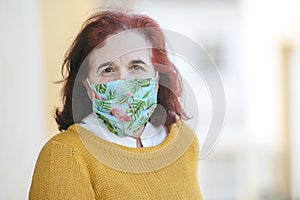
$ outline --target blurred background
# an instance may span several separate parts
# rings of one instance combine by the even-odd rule
[[[300,122],[300,90],[296,87],[300,85],[300,0],[294,0],[159,0],[130,0],[126,1],[98,0],[81,1],[77,0],[54,0],[50,1],[42,0],[0,0],[0,163],[0,199],[27,199],[29,189],[36,159],[41,148],[49,138],[58,132],[53,116],[55,107],[60,105],[60,85],[52,83],[61,79],[60,70],[64,55],[85,19],[100,8],[106,8],[115,6],[128,8],[140,13],[146,14],[158,21],[162,28],[178,32],[203,45],[216,64],[222,77],[226,96],[226,120],[221,137],[214,151],[207,157],[199,161],[199,179],[204,200],[300,200],[300,154],[298,154],[300,143]],[[208,61],[203,59],[204,64]]]

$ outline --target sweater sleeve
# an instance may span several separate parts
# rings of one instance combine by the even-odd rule
[[[84,163],[75,152],[66,145],[60,142],[50,140],[43,148],[40,153],[36,164],[29,193],[29,200],[44,199],[50,200],[71,199],[95,199],[95,195],[89,177],[88,170],[84,167]]]

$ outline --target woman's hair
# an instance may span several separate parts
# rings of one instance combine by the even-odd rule
[[[62,72],[64,85],[62,89],[63,103],[62,109],[56,108],[56,114],[55,118],[58,125],[59,130],[65,130],[71,125],[82,120],[85,117],[92,112],[92,104],[89,98],[85,87],[82,82],[88,75],[88,66],[83,64],[83,62],[90,52],[101,43],[110,36],[125,31],[135,29],[144,37],[146,41],[150,43],[152,47],[152,56],[151,60],[154,67],[159,73],[159,86],[157,103],[159,105],[149,120],[155,125],[161,124],[169,128],[178,118],[187,117],[179,101],[181,94],[181,79],[179,73],[174,65],[169,61],[165,47],[165,43],[163,34],[158,24],[152,19],[144,15],[128,13],[121,11],[109,11],[97,12],[87,20],[83,25],[82,29],[77,36],[65,56],[62,66]],[[76,117],[74,117],[73,108],[76,109]],[[80,69],[80,74],[78,73],[80,67],[84,69]]]

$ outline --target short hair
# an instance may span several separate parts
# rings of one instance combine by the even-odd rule
[[[66,53],[62,66],[62,73],[64,85],[62,89],[62,94],[63,108],[56,108],[55,117],[59,131],[65,130],[71,125],[79,122],[85,117],[92,112],[92,105],[82,81],[86,79],[88,75],[88,66],[82,65],[85,59],[92,50],[109,37],[120,32],[135,29],[151,44],[152,57],[151,61],[154,67],[158,72],[160,77],[158,95],[157,100],[158,106],[149,120],[156,126],[163,125],[168,128],[179,119],[186,116],[179,100],[182,90],[182,83],[180,75],[173,63],[169,59],[165,47],[165,39],[159,25],[152,19],[145,15],[120,11],[107,10],[98,12],[85,21],[81,30]],[[85,69],[80,69],[82,73],[78,76],[78,72],[80,67]],[[76,117],[74,117],[73,107],[76,111]],[[163,109],[158,109],[161,105]]]

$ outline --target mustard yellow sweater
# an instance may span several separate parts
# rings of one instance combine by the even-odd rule
[[[47,142],[41,151],[36,164],[28,199],[34,200],[39,199],[49,199],[53,200],[68,199],[81,199],[85,200],[102,199],[128,199],[132,200],[143,199],[175,199],[185,199],[189,200],[202,199],[198,182],[197,175],[199,148],[197,139],[191,129],[183,123],[179,122],[173,125],[166,139],[160,144],[154,147],[136,148],[132,148],[123,146],[101,139],[77,124],[70,126],[68,130],[56,135]]]

